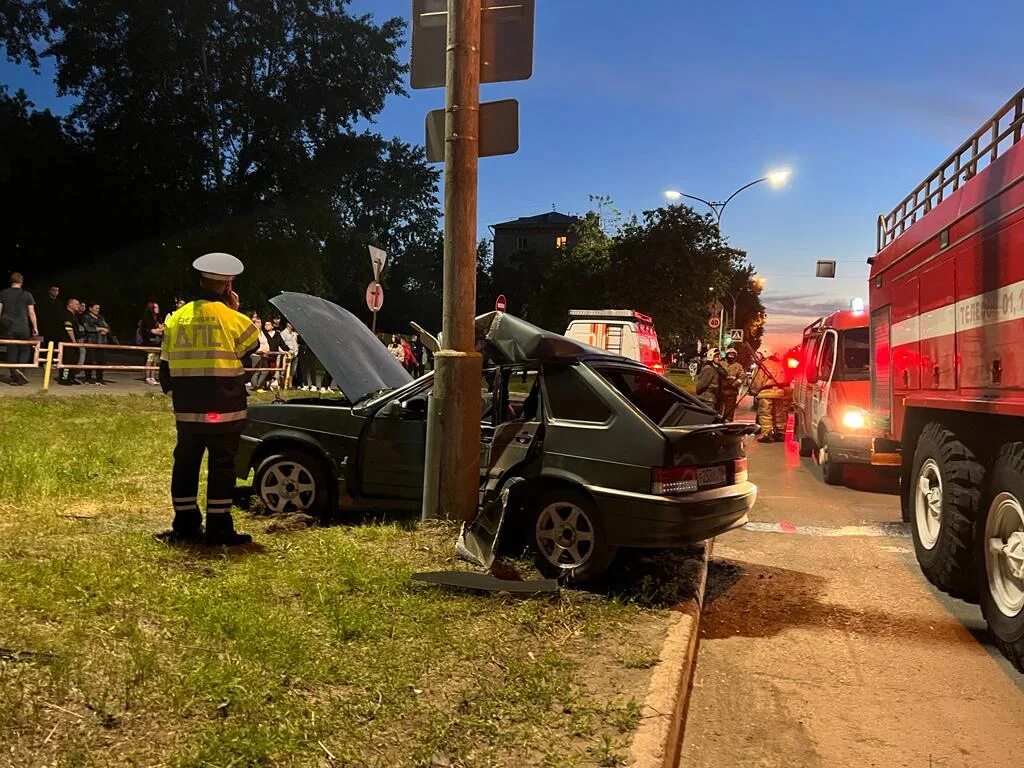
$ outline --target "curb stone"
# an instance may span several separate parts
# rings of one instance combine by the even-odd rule
[[[699,625],[707,582],[708,564],[713,549],[714,539],[704,544],[694,597],[681,604],[672,612],[668,632],[659,653],[659,661],[654,670],[643,705],[645,716],[633,737],[628,764],[632,768],[678,768],[699,642]]]

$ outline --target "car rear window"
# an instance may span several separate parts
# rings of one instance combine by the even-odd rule
[[[612,415],[612,411],[590,387],[579,371],[572,367],[545,368],[544,381],[546,400],[550,414],[554,419],[596,423],[605,423]]]
[[[705,409],[689,397],[675,389],[665,378],[651,372],[609,367],[595,368],[612,386],[649,419],[661,427],[683,426],[709,422],[709,417]]]

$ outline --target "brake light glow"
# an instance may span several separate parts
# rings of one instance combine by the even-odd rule
[[[652,474],[652,493],[658,495],[670,495],[694,492],[698,490],[697,468],[692,466],[683,466],[685,467],[654,468]]]
[[[799,367],[799,360],[793,357],[789,357],[787,360],[787,367],[790,369],[795,369]]]

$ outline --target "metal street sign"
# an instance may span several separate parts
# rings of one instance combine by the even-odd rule
[[[386,263],[387,257],[387,252],[372,245],[368,246],[374,277],[374,282],[379,281],[382,272]]]
[[[744,333],[742,329],[731,329],[729,332],[729,337],[733,343],[741,343],[744,337]]]
[[[514,98],[500,101],[481,103],[479,111],[478,142],[478,156],[483,157],[513,154],[519,150],[519,103]],[[439,163],[444,161],[445,143],[445,109],[428,112],[426,119],[426,149],[428,162]]]
[[[714,301],[708,304],[708,310],[709,314],[714,315],[719,315],[723,312],[724,306],[720,303],[722,302]]]
[[[721,324],[721,320],[718,315],[714,315],[709,318],[708,324],[711,329],[718,329]]]
[[[366,303],[368,308],[375,313],[381,309],[384,298],[383,288],[379,282],[373,281],[367,286],[366,293]]]
[[[482,0],[480,55],[480,79],[482,83],[524,80],[532,77],[534,34],[535,0]],[[413,0],[410,81],[412,89],[446,87],[447,13],[447,0]]]
[[[504,313],[506,311],[507,305],[506,295],[502,294],[497,297],[495,304],[495,311]]]

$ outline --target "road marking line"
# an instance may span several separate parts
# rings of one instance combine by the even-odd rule
[[[794,534],[827,537],[873,537],[896,538],[909,538],[910,534],[907,525],[902,523],[890,523],[835,527],[807,526],[798,526],[787,521],[780,521],[775,523],[767,522],[749,522],[744,526],[743,530],[760,533],[771,533]]]

